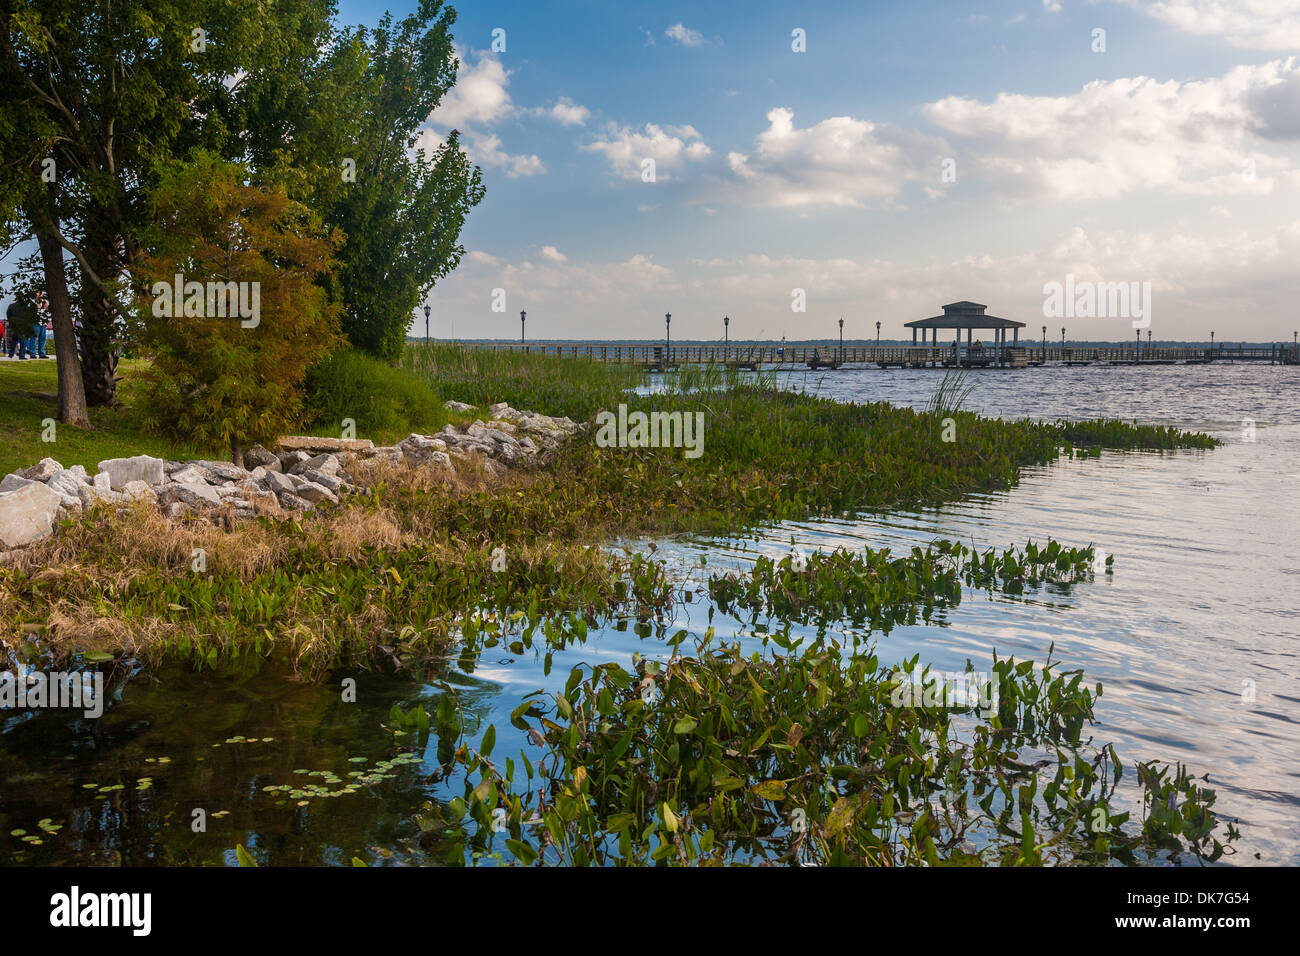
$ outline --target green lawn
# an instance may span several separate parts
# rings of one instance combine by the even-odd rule
[[[139,374],[146,363],[141,360],[122,360],[119,369],[119,398],[122,404],[115,408],[96,408],[89,410],[93,429],[88,431],[57,424],[53,442],[42,441],[45,419],[57,419],[57,360],[51,360],[0,361],[0,476],[34,464],[44,457],[56,458],[65,468],[79,463],[93,474],[99,461],[110,458],[146,454],[169,459],[225,458],[219,449],[205,449],[179,444],[144,430],[138,423],[132,405]]]

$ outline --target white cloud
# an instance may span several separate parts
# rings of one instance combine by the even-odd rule
[[[1050,13],[1059,13],[1062,9],[1062,3],[1058,0],[1042,0],[1043,8]]]
[[[549,261],[557,263],[566,263],[568,260],[566,256],[558,251],[554,245],[544,245],[541,250],[541,256]]]
[[[1150,16],[1191,34],[1226,38],[1229,43],[1237,47],[1272,50],[1293,50],[1300,47],[1300,0],[1150,0],[1119,0]]]
[[[510,96],[507,90],[509,73],[498,59],[486,53],[480,53],[476,64],[470,65],[458,49],[461,65],[455,85],[428,118],[428,122],[447,129],[458,128],[467,123],[490,124],[508,115],[511,110]]]
[[[1292,58],[1259,65],[1236,67],[1221,77],[1183,83],[1142,77],[1090,82],[1077,94],[1053,97],[1001,93],[991,102],[952,96],[926,105],[923,115],[956,141],[959,166],[990,183],[1004,196],[1070,201],[1116,197],[1133,191],[1155,189],[1190,195],[1266,195],[1274,189],[1274,174],[1287,172],[1287,161],[1257,150],[1254,136],[1288,138],[1300,131],[1284,104],[1295,97],[1297,62]]]
[[[731,175],[730,197],[751,205],[783,207],[820,206],[859,206],[864,199],[894,197],[908,180],[938,177],[937,159],[948,152],[944,141],[913,130],[844,116],[827,118],[808,128],[796,128],[792,110],[777,107],[766,114],[770,126],[758,136],[752,153],[730,152],[727,159]]]
[[[665,36],[683,46],[692,47],[702,46],[705,41],[702,34],[695,30],[685,27],[683,23],[679,22],[665,30]]]
[[[567,97],[560,97],[550,111],[550,116],[564,125],[584,125],[591,112],[585,107],[575,103]]]
[[[641,253],[617,262],[552,261],[543,247],[539,262],[507,263],[480,251],[469,253],[458,270],[438,285],[439,314],[456,314],[458,324],[472,322],[476,336],[514,338],[519,307],[529,308],[529,335],[539,338],[647,338],[662,333],[662,312],[673,312],[675,338],[721,338],[720,314],[732,315],[731,338],[834,338],[838,316],[846,316],[846,338],[874,337],[874,319],[881,318],[884,338],[910,337],[902,323],[936,314],[941,303],[967,298],[987,303],[991,313],[1027,323],[1020,340],[1038,340],[1045,282],[1062,281],[1067,273],[1095,281],[1148,281],[1153,284],[1155,339],[1204,338],[1211,327],[1224,339],[1271,340],[1280,334],[1277,316],[1290,314],[1295,262],[1300,255],[1300,220],[1269,232],[1230,231],[1230,223],[1218,219],[1208,235],[1193,235],[1178,225],[1159,232],[1072,228],[1061,231],[1053,240],[999,256],[985,254],[906,262],[841,256],[822,259],[764,254],[690,259],[674,270]],[[1070,320],[1070,336],[1127,341],[1132,331],[1126,319]],[[492,289],[506,288],[512,312],[491,313]],[[791,288],[807,290],[808,313],[790,311]]]
[[[546,173],[546,166],[537,155],[510,155],[503,150],[500,138],[495,134],[483,134],[468,130],[465,134],[466,151],[472,161],[486,168],[501,168],[511,177],[531,176]]]
[[[701,161],[712,153],[692,126],[661,126],[647,123],[643,130],[611,124],[602,138],[581,146],[583,150],[600,153],[606,157],[614,171],[623,178],[640,179],[643,159],[654,159],[657,181],[669,178],[665,173],[680,170],[687,161]]]

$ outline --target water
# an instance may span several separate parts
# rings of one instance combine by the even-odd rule
[[[1052,588],[1015,597],[972,594],[938,618],[943,626],[900,627],[878,642],[886,663],[915,654],[940,670],[987,669],[992,653],[1044,661],[1048,654],[1104,685],[1093,736],[1116,745],[1124,759],[1180,760],[1219,791],[1218,812],[1238,821],[1243,834],[1232,864],[1300,864],[1300,620],[1295,609],[1300,521],[1300,368],[1241,366],[1039,369],[975,373],[969,406],[990,415],[1081,418],[1104,416],[1210,431],[1226,443],[1211,452],[1111,453],[1029,469],[1017,487],[935,508],[785,524],[740,538],[661,541],[659,555],[686,569],[705,555],[712,570],[801,548],[907,547],[942,536],[999,548],[1052,537],[1072,547],[1093,544],[1115,556],[1114,573],[1066,590]],[[526,746],[507,718],[522,696],[540,688],[559,689],[574,664],[614,660],[628,666],[633,653],[667,657],[662,641],[613,624],[593,631],[586,644],[555,653],[548,677],[540,650],[515,655],[496,647],[473,661],[450,660],[417,678],[342,673],[319,685],[290,681],[279,665],[194,676],[174,665],[152,679],[140,674],[119,689],[119,699],[98,722],[49,713],[9,715],[0,734],[0,859],[7,863],[231,864],[239,842],[272,863],[427,863],[441,861],[447,848],[420,834],[411,817],[423,802],[459,793],[436,775],[436,739],[413,755],[381,727],[392,703],[433,705],[449,683],[478,722],[470,737],[495,724],[499,758]],[[923,405],[941,378],[934,370],[850,370],[789,375],[791,384],[840,399]],[[295,769],[335,775],[339,791],[358,773],[377,776],[339,796],[295,798],[265,788],[322,781]],[[704,628],[705,608],[688,604],[669,630]],[[718,633],[754,641],[743,623],[717,616]],[[356,703],[343,703],[339,681],[349,675],[358,680]],[[43,839],[37,846],[7,834],[16,827]],[[193,832],[194,810],[206,813],[206,833]],[[46,817],[62,829],[45,836],[37,825]]]

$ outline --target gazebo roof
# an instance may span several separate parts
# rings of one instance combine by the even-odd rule
[[[904,327],[927,329],[1000,329],[1026,327],[1026,323],[985,314],[986,305],[965,300],[942,306],[944,315],[906,322]]]

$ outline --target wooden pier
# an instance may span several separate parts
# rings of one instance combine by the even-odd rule
[[[519,351],[629,365],[655,372],[686,365],[715,365],[754,371],[764,368],[803,367],[815,370],[868,366],[884,368],[1023,368],[1028,366],[1151,365],[1257,362],[1291,365],[1300,364],[1300,353],[1291,342],[1251,347],[1207,347],[1112,346],[1099,348],[1055,345],[1006,347],[994,346],[977,347],[881,345],[782,346],[777,344],[747,345],[717,345],[590,342],[534,343],[464,342],[463,347],[491,351]]]

